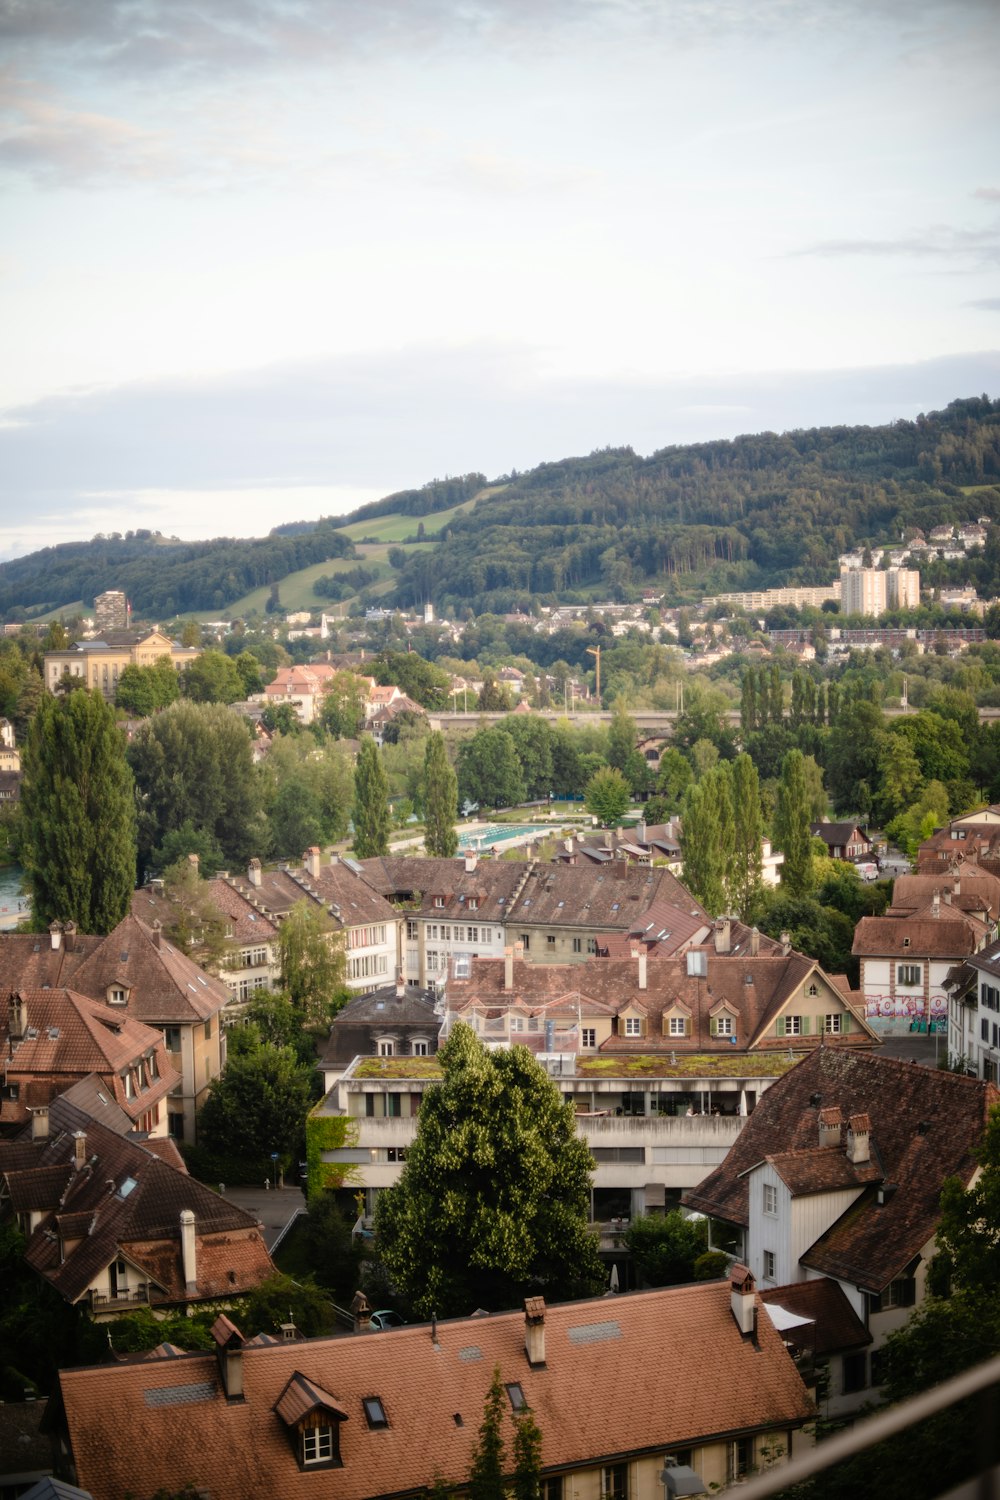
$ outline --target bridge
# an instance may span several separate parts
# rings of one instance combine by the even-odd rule
[[[477,712],[431,711],[429,715],[430,728],[437,730],[468,730],[473,732],[480,727],[496,724],[509,716],[509,712]],[[565,720],[574,725],[609,725],[614,717],[608,710],[576,710],[568,712],[552,710],[532,710],[533,717],[542,719],[553,725]],[[675,722],[682,714],[676,710],[629,709],[629,713],[639,730],[651,734],[669,735]],[[1000,707],[984,707],[977,710],[981,724],[1000,721]],[[882,709],[885,716],[892,718],[912,715],[918,711],[914,708],[897,706]],[[733,709],[723,715],[728,725],[737,726],[742,722],[739,709]],[[786,718],[791,716],[786,709]]]

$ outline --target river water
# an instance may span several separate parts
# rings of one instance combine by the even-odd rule
[[[0,868],[0,929],[10,929],[29,914],[30,902],[21,892],[22,868],[17,864]]]

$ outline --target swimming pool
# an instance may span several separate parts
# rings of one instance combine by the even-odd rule
[[[478,830],[461,832],[459,836],[459,847],[463,849],[484,847],[518,838],[535,834],[543,835],[547,830],[536,825],[499,825],[491,824]]]

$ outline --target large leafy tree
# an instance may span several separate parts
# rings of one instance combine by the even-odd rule
[[[498,726],[482,729],[459,746],[457,768],[460,793],[464,799],[484,806],[499,807],[514,805],[524,800],[526,793],[520,762],[513,739],[505,730]]]
[[[488,1051],[468,1026],[458,1024],[439,1056],[445,1078],[424,1095],[417,1133],[399,1182],[378,1196],[375,1223],[378,1250],[396,1287],[418,1315],[467,1313],[477,1306],[497,1308],[515,1306],[524,1296],[539,1291],[551,1299],[594,1292],[603,1282],[596,1244],[587,1224],[592,1164],[587,1147],[576,1135],[572,1108],[526,1048]]]
[[[136,875],[136,822],[132,775],[126,760],[124,738],[111,708],[99,695],[78,689],[61,697],[44,696],[34,718],[25,748],[21,808],[21,857],[31,889],[35,924],[45,926],[54,920],[73,920],[84,933],[106,934],[127,914]]]
[[[282,984],[299,1017],[308,1024],[321,1024],[329,1020],[344,1001],[345,958],[342,945],[324,908],[304,898],[295,904],[280,926],[278,936]]]
[[[704,1220],[687,1218],[677,1210],[664,1215],[643,1215],[632,1220],[624,1236],[624,1243],[633,1256],[636,1268],[644,1283],[651,1286],[664,1286],[690,1282],[696,1279],[696,1263],[707,1249],[707,1228]]]
[[[456,853],[458,845],[455,823],[457,816],[457,777],[449,762],[443,737],[438,731],[430,735],[427,741],[424,766],[424,794],[425,852],[430,856],[449,858]]]
[[[608,767],[596,771],[585,784],[585,804],[589,812],[596,817],[603,827],[610,828],[618,825],[631,804],[631,789],[627,780],[620,770]]]
[[[211,836],[227,861],[241,866],[261,848],[265,832],[261,809],[261,783],[252,760],[250,736],[245,722],[223,705],[179,701],[143,724],[128,748],[127,756],[135,778],[139,809],[139,855],[143,865],[171,830],[180,829],[186,822]]]
[[[355,796],[353,813],[354,831],[354,850],[358,858],[369,858],[387,854],[391,821],[388,779],[375,741],[366,736],[362,741],[357,759],[354,778]]]
[[[286,1165],[300,1148],[304,1135],[305,1117],[313,1101],[314,1069],[300,1062],[292,1048],[264,1045],[232,1056],[215,1082],[198,1118],[199,1143],[218,1156],[247,1164],[255,1174],[275,1151]]]

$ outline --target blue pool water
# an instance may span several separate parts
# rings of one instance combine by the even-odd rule
[[[464,832],[459,834],[459,848],[473,848],[484,847],[535,833],[543,834],[545,830],[532,825],[490,825],[475,832]]]

